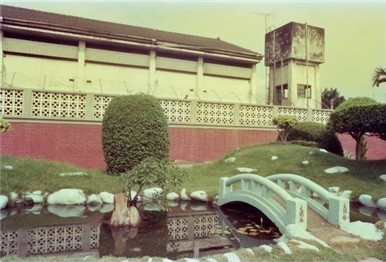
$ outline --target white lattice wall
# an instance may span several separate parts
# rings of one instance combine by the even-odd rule
[[[105,111],[108,105],[112,99],[114,97],[110,96],[96,95],[94,97],[94,103],[93,107],[94,111],[94,118],[100,120],[102,120],[105,113]]]
[[[32,116],[39,117],[69,118],[75,118],[82,119],[86,117],[86,94],[70,94],[62,93],[40,92],[34,91],[32,97]]]
[[[216,215],[207,215],[203,216],[195,216],[194,219],[194,237],[197,238],[205,238],[203,237],[213,236],[215,232],[215,229],[219,222],[218,220],[218,216]]]
[[[240,105],[239,118],[240,125],[245,126],[272,126],[273,111],[273,107],[264,106],[246,105]]]
[[[169,123],[190,123],[191,119],[191,101],[169,100],[160,100],[160,104],[164,111]]]
[[[328,122],[331,112],[332,111],[320,110],[312,110],[312,122],[315,122],[325,124]]]
[[[23,114],[23,108],[24,94],[22,90],[2,89],[0,91],[0,115],[9,116],[22,116]]]
[[[298,121],[302,122],[307,121],[307,109],[294,108],[280,107],[279,106],[278,111],[279,115],[290,115],[295,116],[298,120]]]
[[[188,219],[186,218],[168,218],[167,224],[168,228],[168,232],[169,240],[181,240],[188,239]]]
[[[201,124],[216,125],[234,125],[234,111],[235,105],[233,104],[211,103],[207,102],[197,102],[197,123]]]
[[[15,231],[5,232],[1,232],[0,230],[0,254],[11,255],[17,255],[18,245],[18,233]]]

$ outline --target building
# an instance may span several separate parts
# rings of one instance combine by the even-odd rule
[[[271,119],[279,114],[294,115],[301,121],[327,122],[330,111],[309,107],[300,108],[286,105],[267,105],[257,103],[265,100],[265,87],[257,87],[256,67],[262,59],[263,55],[217,39],[174,33],[26,9],[1,5],[0,38],[1,65],[0,115],[12,122],[12,131],[0,135],[0,155],[27,156],[77,164],[84,167],[105,168],[101,142],[101,122],[107,105],[114,96],[141,92],[151,94],[159,99],[169,122],[172,160],[204,161],[216,159],[231,150],[244,145],[268,143],[276,140],[277,133]]]

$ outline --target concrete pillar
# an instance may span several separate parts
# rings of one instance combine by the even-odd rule
[[[197,100],[201,100],[199,94],[199,92],[202,88],[203,77],[204,73],[203,74],[204,68],[204,61],[203,57],[199,57],[197,63],[197,77],[196,84],[195,95]]]
[[[249,89],[248,98],[249,103],[253,103],[258,104],[258,100],[257,96],[258,92],[257,81],[257,75],[256,64],[252,66],[251,70],[252,70],[251,74],[250,83]]]
[[[4,75],[5,73],[5,69],[3,59],[3,33],[0,29],[0,72],[0,87],[3,87],[4,85],[4,80],[5,76]]]
[[[84,80],[85,58],[85,53],[86,45],[84,41],[79,41],[78,50],[78,66],[76,83],[77,91],[82,91],[83,87]]]
[[[315,104],[315,109],[320,109],[322,108],[321,97],[322,91],[320,85],[320,76],[319,65],[315,65],[314,68],[314,78],[315,80],[314,95],[313,99],[316,101]]]
[[[156,75],[156,52],[155,50],[151,50],[150,52],[150,56],[149,73],[149,82],[148,84],[149,88],[148,93],[155,95],[155,91]]]
[[[294,61],[293,60],[289,60],[288,63],[288,95],[289,105],[293,106],[297,106],[297,79],[295,75],[296,69],[296,65]]]

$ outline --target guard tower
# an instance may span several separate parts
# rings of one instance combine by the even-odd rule
[[[269,77],[268,98],[269,104],[307,108],[321,109],[321,88],[319,82],[319,65],[324,62],[324,29],[300,23],[291,22],[283,26],[265,34],[265,65],[269,67]]]

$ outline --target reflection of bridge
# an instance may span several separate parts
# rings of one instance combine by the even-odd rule
[[[218,203],[219,206],[232,202],[238,201],[247,203],[262,211],[279,229],[283,234],[285,231],[285,227],[290,224],[297,224],[306,230],[307,226],[307,204],[330,223],[334,225],[340,225],[349,221],[349,200],[341,197],[336,196],[320,186],[306,178],[292,174],[281,174],[264,177],[252,174],[241,174],[229,178],[225,177],[220,179],[220,191]]]

